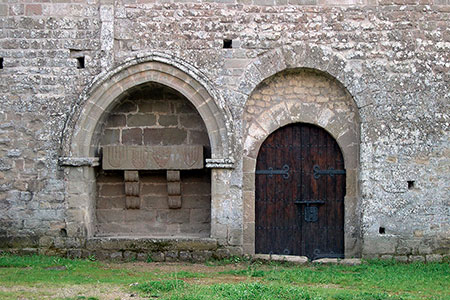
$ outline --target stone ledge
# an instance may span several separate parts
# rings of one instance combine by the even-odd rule
[[[107,250],[117,250],[148,251],[152,252],[159,251],[200,251],[209,250],[214,251],[219,248],[217,241],[211,238],[179,237],[95,237],[87,240],[86,247],[89,250],[96,250],[100,249]]]
[[[320,258],[322,259],[317,259],[312,261],[312,263],[319,264],[336,264],[353,266],[355,265],[359,265],[362,263],[361,259],[355,258],[351,259],[347,259],[329,258]]]

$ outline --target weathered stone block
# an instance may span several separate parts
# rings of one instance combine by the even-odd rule
[[[436,254],[428,254],[430,255],[426,255],[426,261],[429,262],[438,262],[442,261],[443,257],[442,255]]]
[[[148,255],[147,253],[139,252],[138,254],[137,252],[136,259],[138,261],[147,261],[148,259]]]
[[[123,254],[123,259],[126,261],[133,261],[137,259],[137,253],[133,251],[124,251]]]
[[[406,256],[393,256],[393,259],[399,262],[408,262],[408,257]]]
[[[191,209],[190,212],[190,221],[193,223],[209,223],[211,219],[211,210],[209,209]]]
[[[187,210],[158,210],[157,215],[157,220],[160,222],[170,224],[178,224],[189,223],[190,219],[190,212]]]
[[[126,119],[125,115],[120,114],[114,115],[110,115],[107,120],[106,127],[122,127],[126,126]],[[104,137],[103,138],[104,140]]]
[[[179,257],[180,261],[190,261],[192,260],[192,256],[190,252],[184,251],[180,251],[179,253]]]
[[[174,128],[150,129],[146,128],[144,131],[144,145],[180,145],[186,143],[187,133],[185,130]]]
[[[156,124],[156,116],[151,114],[137,114],[133,115],[128,115],[126,121],[128,127],[135,127],[148,126],[152,126]]]
[[[320,258],[322,259],[317,259],[312,261],[312,263],[323,264],[338,264],[339,262],[337,258]]]
[[[180,118],[180,124],[183,128],[192,129],[201,129],[204,127],[204,123],[200,116],[197,114],[193,114],[191,115],[181,115]]]
[[[412,255],[408,257],[408,261],[411,262],[423,262],[425,261],[425,257],[423,256],[416,256]]]
[[[162,252],[152,252],[150,255],[151,262],[152,261],[157,262],[161,262],[165,261],[165,254]]]
[[[151,170],[168,169],[172,170],[199,169],[203,168],[203,147],[198,145],[186,145],[182,146],[103,146],[103,156],[102,167],[106,170]]]
[[[142,129],[138,128],[134,128],[130,129],[123,129],[122,132],[122,137],[121,139],[123,144],[128,145],[142,145],[143,143],[143,134]]]
[[[100,186],[100,191],[99,193],[101,197],[111,197],[125,196],[125,189],[124,184],[104,184]]]
[[[204,262],[212,258],[212,252],[210,251],[196,251],[192,252],[192,260],[195,262]]]
[[[363,262],[360,261],[362,260],[358,258],[351,258],[347,259],[343,259],[339,260],[339,264],[343,265],[347,265],[352,266],[359,265]]]
[[[177,261],[178,259],[178,252],[174,251],[169,251],[165,252],[165,261],[170,262]]]
[[[178,117],[175,115],[160,115],[158,118],[158,124],[161,126],[177,126],[178,124]]]

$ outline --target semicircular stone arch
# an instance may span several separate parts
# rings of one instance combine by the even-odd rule
[[[211,143],[211,152],[213,158],[221,158],[229,153],[227,137],[227,131],[225,119],[225,114],[221,113],[219,108],[206,89],[202,85],[187,74],[172,66],[156,61],[149,61],[138,65],[134,65],[115,74],[92,91],[88,99],[81,110],[79,118],[76,122],[69,148],[65,152],[69,152],[72,157],[91,157],[95,155],[95,150],[93,146],[92,139],[98,129],[98,125],[103,122],[105,117],[121,94],[134,87],[147,82],[153,82],[165,85],[178,91],[192,103],[199,113],[205,123]]]
[[[286,69],[305,68],[313,69],[321,71],[329,75],[334,78],[351,94],[356,107],[361,107],[371,102],[369,90],[373,87],[368,82],[377,82],[376,78],[369,78],[371,71],[366,71],[364,76],[356,71],[359,67],[353,67],[350,62],[344,59],[341,55],[330,48],[322,45],[317,45],[301,44],[299,45],[288,45],[272,50],[265,52],[252,61],[246,68],[240,78],[238,89],[240,93],[249,96],[262,81]],[[248,99],[243,97],[244,102]]]
[[[350,94],[342,84],[330,75],[320,71],[307,68],[297,68],[281,71],[262,81],[252,92],[245,106],[243,135],[244,143],[243,148],[244,162],[243,166],[244,220],[244,248],[246,253],[254,253],[255,229],[255,174],[258,155],[261,146],[270,134],[286,125],[294,123],[306,123],[315,125],[324,129],[336,140],[343,154],[346,172],[345,221],[344,227],[345,253],[346,257],[356,256],[360,255],[360,222],[358,182],[360,129],[358,110]]]
[[[220,102],[219,96],[209,84],[206,78],[201,78],[201,73],[187,63],[178,61],[172,58],[154,54],[149,57],[134,59],[102,75],[90,85],[80,97],[78,103],[74,108],[62,134],[61,165],[65,166],[66,196],[68,207],[66,211],[67,229],[69,235],[73,237],[86,238],[94,237],[96,230],[96,200],[97,194],[96,179],[97,173],[93,167],[97,165],[101,142],[102,130],[107,119],[120,100],[125,95],[136,87],[151,83],[162,85],[174,90],[190,102],[204,123],[209,141],[211,158],[216,159],[228,159],[230,154],[230,144],[229,113]],[[223,183],[211,180],[210,186],[221,186]],[[218,196],[216,195],[211,200],[213,204]],[[211,222],[212,231],[215,223]]]

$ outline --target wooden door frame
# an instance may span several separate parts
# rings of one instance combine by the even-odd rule
[[[332,118],[325,121],[321,117],[321,112],[306,103],[286,100],[267,109],[256,118],[246,124],[243,162],[243,205],[244,209],[243,232],[243,241],[244,253],[252,255],[255,253],[255,172],[257,159],[260,147],[269,135],[278,129],[292,123],[307,123],[315,125],[327,131],[337,142],[343,155],[346,172],[346,194],[344,200],[344,245],[345,257],[360,257],[362,244],[360,224],[360,215],[359,174],[359,161],[360,129],[357,115],[352,121],[337,114]]]

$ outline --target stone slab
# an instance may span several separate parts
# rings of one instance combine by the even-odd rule
[[[103,152],[102,167],[106,170],[159,170],[163,169],[168,170],[176,170],[199,169],[203,169],[203,146],[199,145],[178,145],[176,146],[103,146]]]
[[[339,264],[344,265],[352,266],[359,265],[362,263],[361,259],[357,258],[351,258],[347,259],[343,259],[339,260]]]
[[[305,264],[308,262],[308,258],[304,256],[300,256],[282,255],[259,254],[258,254],[255,254],[253,258],[266,261],[273,261],[288,262],[296,264]]]
[[[322,259],[317,259],[312,261],[312,263],[325,264],[338,264],[338,262],[339,262],[337,258],[320,258]]]

